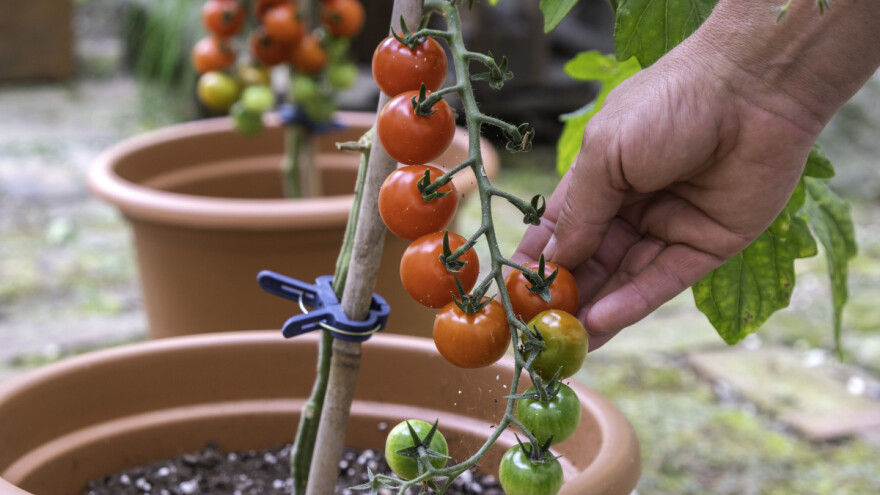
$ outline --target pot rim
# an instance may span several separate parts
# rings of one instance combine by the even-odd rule
[[[23,391],[49,383],[58,377],[62,377],[83,368],[104,366],[116,362],[124,362],[136,355],[158,354],[171,350],[191,349],[196,350],[208,343],[212,346],[230,346],[239,349],[245,342],[277,345],[281,343],[277,331],[239,331],[185,336],[134,343],[75,356],[10,379],[0,385],[0,405]],[[601,444],[595,458],[586,468],[571,479],[566,480],[566,484],[578,485],[577,479],[590,479],[590,486],[605,486],[610,489],[604,493],[619,493],[620,489],[630,490],[635,488],[628,485],[633,479],[622,480],[620,474],[631,470],[631,465],[640,463],[638,441],[628,421],[612,403],[591,389],[573,380],[571,386],[581,399],[582,406],[586,407],[595,419],[601,432]],[[408,352],[436,352],[432,339],[388,334],[378,334],[364,345],[404,349]],[[29,494],[0,477],[0,495],[25,495]],[[494,365],[511,371],[515,368],[512,356],[507,355]],[[317,340],[318,335],[311,334],[296,337],[300,340]]]
[[[88,170],[87,181],[91,193],[115,206],[127,217],[157,223],[202,228],[251,230],[262,229],[318,229],[346,223],[354,194],[300,199],[258,199],[206,197],[163,191],[134,183],[119,176],[115,171],[116,165],[128,155],[143,149],[186,140],[197,136],[216,135],[236,132],[231,117],[220,117],[172,125],[136,135],[113,145],[100,153]],[[374,123],[376,114],[367,112],[343,112],[336,113],[339,121],[348,126],[370,128]],[[484,137],[480,140],[487,174],[493,176],[499,168],[497,153],[494,148]],[[279,127],[281,123],[277,114],[267,114],[265,121],[266,127]],[[468,143],[467,129],[457,128],[455,141]],[[459,189],[469,189],[464,183]]]

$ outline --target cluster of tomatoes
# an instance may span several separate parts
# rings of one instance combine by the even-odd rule
[[[429,188],[445,171],[430,164],[448,148],[456,128],[450,107],[441,98],[429,109],[419,110],[420,104],[444,84],[447,68],[446,56],[440,44],[428,36],[408,45],[401,37],[389,36],[376,49],[372,63],[373,74],[379,88],[391,98],[378,116],[377,133],[384,150],[404,166],[391,173],[379,191],[379,212],[389,231],[412,242],[400,261],[400,278],[405,289],[419,304],[439,310],[434,323],[433,338],[440,355],[456,366],[467,368],[488,366],[502,357],[509,347],[511,336],[507,315],[502,305],[494,299],[468,296],[479,278],[479,260],[472,246],[453,261],[449,255],[468,243],[464,237],[444,230],[455,214],[460,196],[451,180],[440,187]],[[517,401],[514,417],[529,430],[543,448],[516,445],[502,459],[498,477],[508,494],[555,494],[561,485],[563,473],[558,462],[546,448],[567,438],[575,431],[580,420],[580,403],[574,391],[558,381],[579,371],[587,352],[587,334],[581,323],[572,315],[578,310],[578,291],[574,277],[565,268],[541,260],[523,265],[528,271],[513,270],[504,281],[515,315],[537,331],[523,339],[542,342],[531,365],[535,373],[548,383],[544,395],[547,400],[541,401],[533,386]],[[432,425],[415,419],[394,427],[385,445],[390,467],[403,479],[417,477],[416,460],[398,452],[419,445],[440,454],[431,461],[438,468],[445,465],[446,445],[438,431],[432,434],[431,442],[423,443]]]
[[[198,95],[200,102],[209,109],[220,112],[231,110],[238,129],[248,134],[260,130],[262,113],[274,107],[274,95],[269,87],[269,68],[287,62],[297,72],[293,84],[294,95],[313,120],[328,120],[335,107],[325,98],[318,98],[320,83],[325,82],[334,89],[346,89],[356,81],[357,71],[355,65],[344,59],[345,41],[359,32],[364,24],[365,12],[359,0],[320,0],[320,26],[311,31],[296,2],[289,0],[256,0],[250,13],[253,26],[247,37],[248,61],[235,70],[235,77],[229,74],[239,57],[234,39],[242,32],[249,15],[241,0],[207,0],[202,7],[202,20],[208,35],[197,42],[192,50],[192,64],[199,74]]]

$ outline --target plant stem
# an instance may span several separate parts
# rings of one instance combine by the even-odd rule
[[[378,141],[374,140],[361,202],[348,276],[346,280],[342,298],[343,309],[351,320],[361,320],[367,315],[371,301],[383,248],[386,229],[378,213],[378,191],[383,181],[396,167],[396,161],[389,157]],[[328,390],[318,429],[317,441],[307,487],[307,495],[325,495],[333,493],[344,443],[348,419],[360,364],[361,344],[335,340],[332,346],[333,354],[329,378]],[[422,0],[395,0],[392,15],[392,24],[402,16],[406,22],[415,26],[422,15]],[[389,98],[383,95],[379,100],[377,109],[381,109]]]
[[[284,180],[284,193],[285,197],[294,199],[302,197],[302,189],[299,170],[302,165],[300,161],[301,156],[299,152],[300,138],[300,128],[297,126],[286,126],[284,130],[284,150],[285,148],[284,160],[282,164],[282,176]]]

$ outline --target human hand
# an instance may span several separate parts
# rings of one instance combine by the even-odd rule
[[[570,269],[578,282],[581,307],[577,315],[589,331],[591,350],[600,347],[623,328],[638,321],[749,245],[773,220],[785,204],[798,181],[809,151],[824,123],[779,105],[779,100],[762,101],[746,88],[730,83],[750,81],[748,77],[732,77],[689,53],[686,44],[628,80],[609,95],[602,110],[588,124],[579,156],[550,198],[541,225],[529,228],[513,259],[519,263],[536,259],[541,255]]]

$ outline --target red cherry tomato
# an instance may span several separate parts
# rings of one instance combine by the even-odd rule
[[[428,91],[435,91],[441,88],[447,76],[448,63],[446,55],[440,44],[432,38],[427,38],[413,50],[390,35],[378,45],[374,53],[372,61],[372,73],[377,85],[383,93],[392,97],[406,91],[419,90],[423,82]]]
[[[437,349],[446,360],[459,367],[468,368],[484,367],[496,362],[503,356],[510,342],[510,333],[505,312],[501,304],[493,300],[489,304],[474,314],[467,314],[453,302],[446,305],[436,316],[433,327],[433,338]]]
[[[414,240],[423,235],[440,231],[448,225],[454,215],[458,205],[459,197],[454,184],[450,182],[438,189],[438,193],[446,193],[445,196],[426,201],[419,190],[418,184],[424,177],[424,172],[428,170],[432,182],[444,174],[444,170],[428,165],[409,165],[396,170],[386,178],[379,192],[378,201],[379,212],[385,224],[391,232],[404,239]]]
[[[547,262],[544,269],[544,276],[548,277],[558,268],[557,277],[549,287],[550,295],[550,301],[546,302],[537,294],[528,290],[531,285],[520,270],[515,270],[510,273],[505,280],[505,286],[509,294],[512,306],[515,314],[521,316],[524,321],[528,322],[540,312],[551,309],[558,309],[574,315],[578,311],[579,295],[576,281],[569,271],[563,267]],[[531,261],[522,266],[534,271],[539,271],[539,261]]]
[[[391,99],[381,111],[377,121],[377,133],[382,145],[391,157],[401,163],[411,165],[432,162],[442,154],[452,142],[455,132],[455,122],[450,106],[442,99],[434,105],[434,113],[427,116],[416,115],[411,100],[418,97],[418,91],[409,91],[400,94]]]
[[[312,74],[319,72],[326,64],[328,56],[317,37],[310,34],[305,34],[301,39],[299,43],[293,50],[292,57],[292,61],[295,67],[302,72]]]
[[[266,33],[263,29],[259,29],[251,33],[249,41],[250,52],[255,59],[268,66],[273,66],[281,63],[289,59],[291,51],[291,46],[273,38]]]
[[[426,234],[413,242],[403,254],[400,266],[400,275],[403,286],[412,298],[424,306],[435,308],[440,308],[452,301],[453,294],[457,294],[455,279],[456,275],[466,292],[472,290],[479,274],[479,260],[473,248],[465,252],[458,260],[467,263],[458,273],[454,274],[448,271],[445,265],[439,260],[443,252],[443,243],[444,233]],[[449,233],[449,245],[452,252],[466,243],[466,239],[454,233]]]
[[[263,27],[268,35],[274,39],[289,44],[296,44],[302,37],[305,30],[302,22],[298,19],[296,7],[290,3],[282,3],[268,9],[262,17],[262,21]]]
[[[192,51],[192,62],[195,69],[199,74],[214,71],[221,71],[229,67],[234,63],[236,56],[235,52],[231,45],[225,40],[218,39],[213,37],[206,37],[197,42]]]
[[[235,0],[209,0],[203,4],[202,11],[202,19],[205,29],[218,38],[226,38],[235,35],[241,27],[244,21],[244,10],[239,2]]]
[[[365,14],[364,8],[358,0],[329,0],[324,3],[322,11],[322,22],[327,29],[333,36],[347,38],[352,37],[359,33],[364,24]]]

